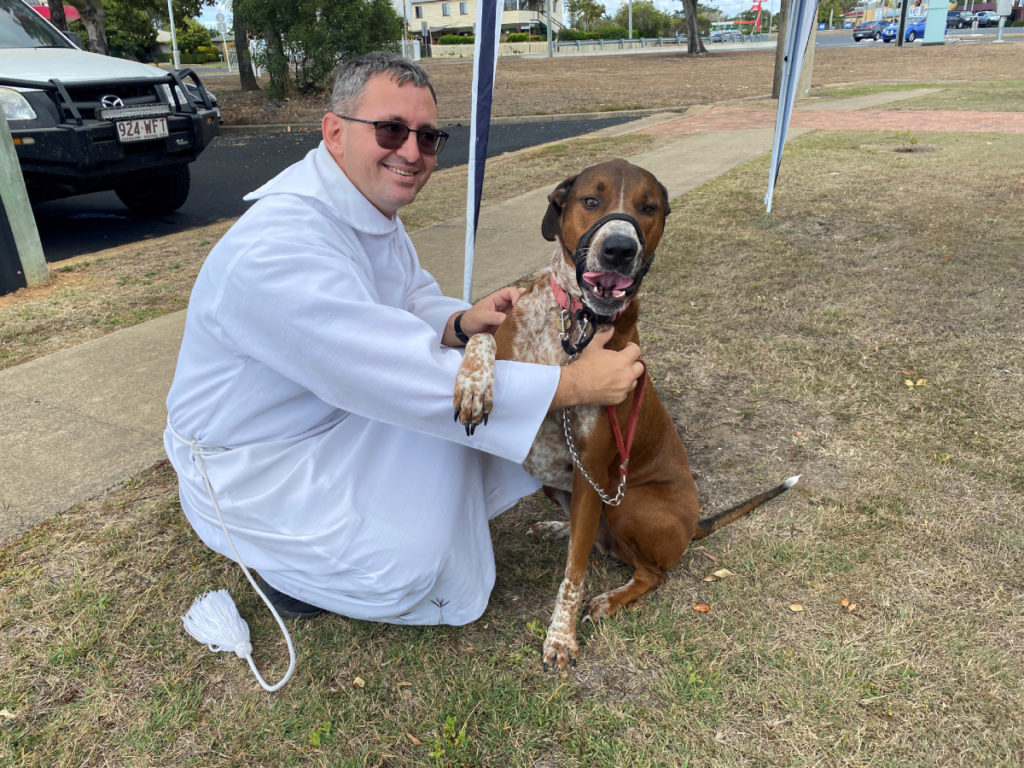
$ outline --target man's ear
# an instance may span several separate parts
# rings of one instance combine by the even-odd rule
[[[322,136],[326,146],[332,156],[340,164],[343,158],[343,138],[345,127],[345,121],[332,112],[327,112],[322,119],[321,128]]]
[[[577,177],[576,175],[562,181],[548,197],[549,205],[543,217],[541,228],[543,237],[549,241],[554,241],[561,232],[561,217],[572,187]]]

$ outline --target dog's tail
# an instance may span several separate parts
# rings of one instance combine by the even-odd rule
[[[764,503],[780,495],[794,486],[799,480],[801,476],[797,475],[789,478],[777,486],[753,497],[737,505],[698,522],[697,531],[692,540],[701,539],[748,514]]]

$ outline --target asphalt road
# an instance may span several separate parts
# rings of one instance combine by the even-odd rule
[[[210,224],[218,220],[240,216],[249,205],[242,197],[303,156],[319,143],[319,133],[311,131],[267,134],[228,134],[217,137],[192,165],[192,190],[186,204],[173,215],[143,220],[132,218],[113,192],[96,193],[36,205],[35,216],[46,260],[52,262]],[[579,135],[634,119],[626,117],[610,117],[590,120],[570,120],[492,125],[488,146],[488,157],[507,152]],[[468,163],[469,129],[465,126],[445,127],[452,136],[439,158],[438,168],[447,168]]]

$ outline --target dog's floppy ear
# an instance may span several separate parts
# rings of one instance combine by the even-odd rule
[[[671,212],[669,201],[669,196],[667,190],[665,186],[659,182],[659,186],[663,195],[665,203],[664,207],[664,211],[666,218]]]
[[[543,218],[541,228],[543,237],[549,241],[554,241],[557,235],[561,234],[560,220],[571,189],[577,177],[575,175],[562,181],[548,197],[549,205]]]

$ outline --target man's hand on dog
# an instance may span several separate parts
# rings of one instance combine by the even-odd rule
[[[501,289],[485,297],[463,312],[454,314],[449,320],[443,336],[443,343],[447,346],[461,346],[462,342],[456,336],[454,325],[455,318],[460,317],[461,331],[468,337],[481,333],[493,334],[511,311],[522,293],[520,288],[509,286]]]
[[[597,333],[591,342],[571,364],[562,366],[560,380],[549,411],[576,405],[615,405],[625,400],[637,385],[637,381],[644,371],[644,366],[640,361],[640,347],[631,341],[622,350],[616,351],[604,348],[612,337],[614,329],[610,327]]]

